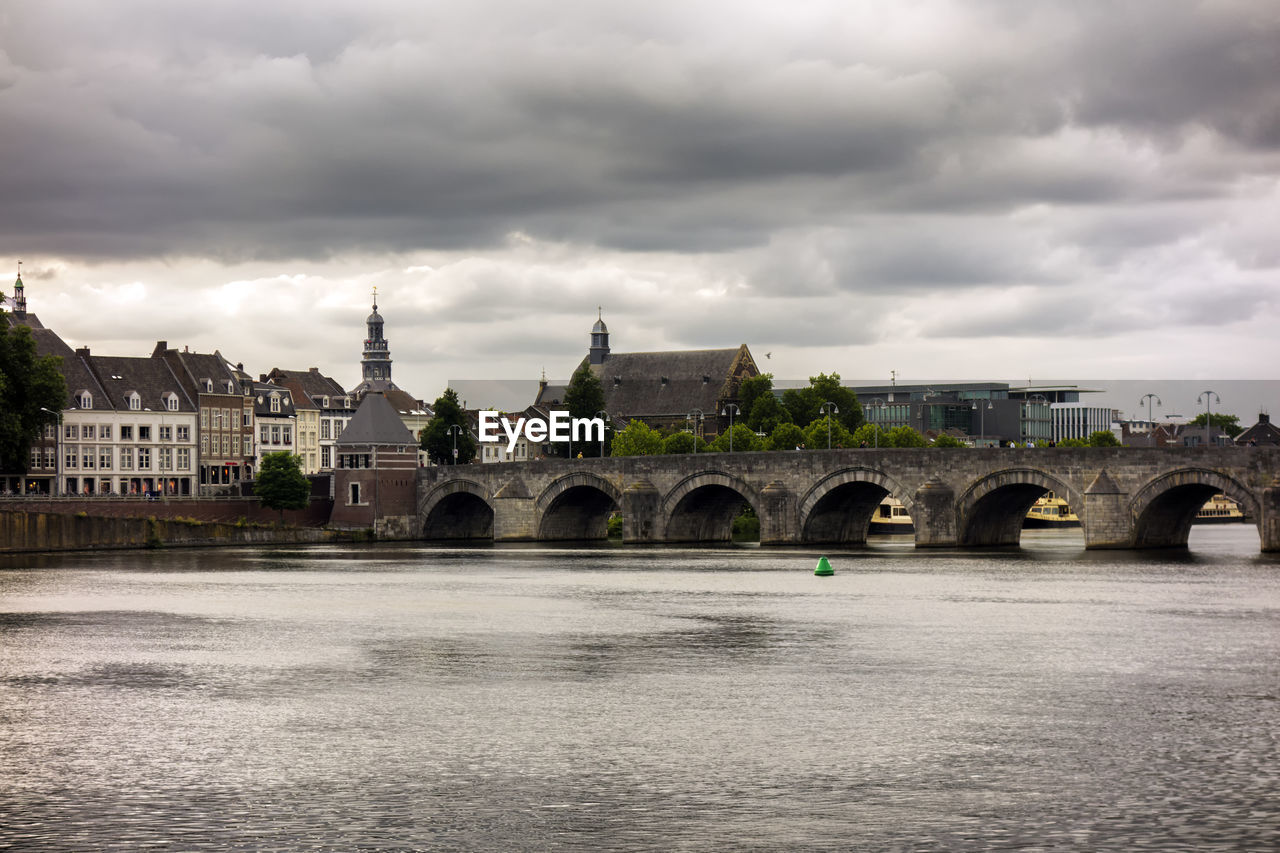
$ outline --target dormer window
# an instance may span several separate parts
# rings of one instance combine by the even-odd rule
[[[171,393],[165,394],[165,406],[168,411],[178,411],[179,405],[177,396]]]
[[[351,399],[348,395],[348,397],[344,397],[344,401],[343,406],[346,410],[351,408]]]
[[[278,394],[272,393],[270,399],[270,409],[272,413],[279,413],[281,410],[281,402]]]
[[[228,380],[226,384],[227,392],[229,394],[234,394],[235,385],[233,381]]]
[[[92,395],[86,391],[81,391],[78,397],[79,407],[87,410],[93,408],[93,404]]]
[[[205,393],[213,393],[213,381],[210,379],[204,379],[203,381]]]
[[[141,399],[139,394],[135,391],[130,393],[127,397],[128,406],[130,410],[141,410]]]
[[[322,396],[322,402],[323,408],[329,408],[330,404],[330,398],[327,396]]]

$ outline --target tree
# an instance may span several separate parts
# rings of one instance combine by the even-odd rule
[[[912,427],[903,425],[894,428],[888,431],[887,438],[890,447],[901,448],[914,448],[928,446],[925,438]]]
[[[599,378],[590,368],[589,364],[584,362],[573,374],[566,389],[564,401],[572,418],[581,418],[590,419],[595,417],[597,412],[605,410],[605,395]],[[578,450],[585,456],[600,456],[601,447],[599,442],[579,442]]]
[[[1239,423],[1239,417],[1235,415],[1229,415],[1221,413],[1212,413],[1208,419],[1209,424],[1213,427],[1219,428],[1233,438],[1240,434],[1244,429]],[[1206,425],[1206,415],[1202,412],[1189,422],[1188,426],[1204,429]]]
[[[1120,446],[1120,442],[1112,432],[1108,430],[1099,430],[1091,433],[1086,440],[1087,446],[1094,447],[1113,447]]]
[[[265,454],[259,467],[254,493],[260,498],[262,506],[279,511],[281,520],[285,509],[298,510],[308,506],[312,486],[301,470],[300,458],[286,451]]]
[[[454,462],[453,450],[456,437],[457,464],[466,464],[474,459],[476,452],[476,443],[467,424],[457,393],[453,388],[447,388],[443,394],[435,400],[433,406],[434,416],[420,435],[420,444],[435,464],[450,464]],[[454,426],[460,427],[456,435],[449,429]]]
[[[821,408],[825,402],[833,402],[838,410],[837,419],[848,431],[856,430],[863,422],[862,410],[855,394],[850,390],[841,386],[839,373],[810,376],[810,385],[804,388],[790,389],[784,392],[782,400],[794,423],[806,427],[815,420],[825,416]]]
[[[615,433],[611,451],[613,456],[628,456],[657,455],[663,452],[663,435],[638,419],[633,419],[628,424],[626,428]]]
[[[793,423],[788,422],[779,424],[773,431],[769,438],[769,449],[777,451],[782,450],[791,450],[799,448],[805,441],[803,431]]]
[[[39,435],[42,428],[57,417],[41,409],[57,412],[65,408],[68,392],[61,370],[61,358],[56,356],[38,357],[32,331],[24,325],[10,328],[7,315],[0,310],[0,471],[24,473],[28,470],[30,445]]]
[[[791,415],[778,397],[771,392],[756,399],[745,422],[754,431],[759,432],[772,433],[779,424],[792,422]]]
[[[1068,438],[1056,443],[1058,447],[1067,448],[1079,448],[1089,446],[1084,440],[1077,438]]]
[[[833,417],[824,416],[812,422],[804,431],[804,443],[808,449],[827,449],[829,439],[831,448],[848,448],[854,446],[854,437],[844,426],[837,416]],[[830,424],[830,436],[828,436],[828,424]]]
[[[665,454],[685,454],[694,452],[695,437],[692,433],[681,431],[668,436],[662,441],[661,452]],[[709,448],[709,444],[699,435],[696,439],[697,452],[706,452]]]
[[[887,432],[876,424],[864,423],[855,430],[852,435],[852,446],[859,447],[888,447]]]
[[[758,401],[768,396],[772,396],[772,386],[773,374],[765,373],[743,380],[739,386],[738,403],[743,414],[744,421],[749,419],[753,408]]]
[[[962,441],[947,433],[940,433],[934,440],[932,446],[950,448],[965,447],[969,446]]]
[[[732,435],[732,447],[734,452],[745,452],[758,450],[759,439],[751,428],[741,423],[735,423],[731,430],[727,430],[719,435],[710,444],[710,450],[718,452],[728,452],[730,448],[730,435]]]

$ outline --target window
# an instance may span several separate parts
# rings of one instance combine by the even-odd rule
[[[234,422],[231,416],[231,411],[228,409],[221,409],[223,428],[230,430],[234,428]]]
[[[360,504],[360,483],[350,483],[350,499],[349,504]]]
[[[165,425],[159,427],[159,441],[172,441],[172,427]]]
[[[251,435],[245,435],[243,439],[243,455],[250,456],[253,454],[252,439]]]
[[[56,449],[52,447],[46,447],[44,450],[44,468],[54,468],[56,463]]]
[[[90,470],[95,468],[95,448],[91,447],[85,447],[81,462],[84,469]]]
[[[64,466],[68,469],[74,469],[78,467],[78,454],[75,448],[69,448],[66,453],[64,460]]]
[[[235,386],[233,381],[228,380],[226,383],[227,394],[235,394]]]
[[[212,412],[212,428],[215,430],[220,430],[223,428],[222,423],[222,410],[218,409],[214,409]]]
[[[279,396],[273,392],[270,399],[270,409],[272,413],[280,413],[281,409],[281,402]]]
[[[140,425],[138,428],[138,441],[151,441],[151,427],[148,425]]]
[[[168,411],[178,411],[178,398],[174,394],[169,394],[166,400]]]
[[[181,470],[189,470],[191,465],[191,457],[190,450],[186,448],[180,448],[177,452],[177,468]]]
[[[82,438],[86,440],[91,440],[95,439],[96,433],[96,429],[94,425],[85,425],[82,429]]]
[[[327,440],[331,438],[330,433],[331,423],[329,419],[323,419],[321,422],[321,430],[320,435],[321,439]]]
[[[165,447],[166,448],[161,448],[159,456],[161,470],[171,470],[173,466],[173,452],[171,448]]]
[[[181,442],[186,442],[190,440],[190,428],[186,426],[178,426],[176,429],[177,440]]]
[[[322,396],[322,407],[327,409],[330,405],[330,398],[327,396]]]
[[[200,428],[203,430],[209,428],[209,410],[206,408],[200,408]]]
[[[77,425],[69,424],[64,427],[64,439],[69,440],[78,440],[78,435],[79,429]]]
[[[331,448],[328,446],[322,446],[320,450],[321,454],[321,458],[320,467],[326,469],[331,467]]]
[[[40,448],[34,447],[30,447],[30,468],[37,468],[41,467],[41,460],[42,456]]]
[[[208,453],[208,435],[203,433],[200,435],[200,454],[205,457]]]
[[[150,470],[151,466],[151,452],[150,448],[138,448],[137,453],[137,464],[138,470]]]
[[[46,424],[44,428],[44,438],[47,440],[52,440],[56,439],[57,431],[57,425],[56,424]]]
[[[113,466],[113,453],[111,448],[107,447],[99,447],[99,467],[104,470],[110,470]]]
[[[344,397],[343,406],[344,409],[351,409],[351,397]]]
[[[270,428],[271,444],[276,445],[281,444],[280,435],[280,427],[276,425],[272,425]]]
[[[252,411],[245,410],[242,415],[242,426],[246,428],[252,428]]]
[[[206,393],[213,393],[213,383],[211,379],[204,379],[204,389]]]
[[[104,424],[99,426],[99,436],[101,440],[112,440],[112,426],[109,424]]]
[[[130,410],[141,410],[141,399],[137,392],[133,392],[128,397],[128,406]]]
[[[93,406],[92,395],[84,391],[80,396],[79,403],[81,409],[92,409]]]
[[[288,425],[284,425],[282,428],[282,435],[283,443],[287,445],[292,443],[292,428]]]
[[[232,455],[231,436],[224,434],[221,441],[222,453],[223,456],[228,456]]]
[[[260,444],[267,444],[269,440],[269,427],[265,424],[261,424],[259,435]]]
[[[133,467],[133,448],[121,448],[120,453],[120,468],[123,470],[131,470]]]
[[[130,425],[122,425],[120,428],[120,439],[123,441],[133,441],[133,427]]]

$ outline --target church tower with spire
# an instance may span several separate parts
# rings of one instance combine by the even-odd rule
[[[598,311],[598,319],[591,331],[591,342],[589,350],[589,364],[598,365],[602,364],[608,359],[610,351],[609,344],[609,334],[608,329],[602,318],[602,306]]]
[[[391,360],[389,352],[389,343],[384,336],[384,320],[378,312],[376,286],[373,290],[373,310],[366,320],[367,330],[362,359],[362,374],[363,384],[367,387],[372,387],[371,383],[385,383],[388,387],[391,383]]]

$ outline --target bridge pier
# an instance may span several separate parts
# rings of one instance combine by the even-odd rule
[[[495,494],[492,502],[493,508],[493,541],[534,541],[538,535],[537,525],[538,521],[535,502],[523,480],[517,477],[507,483]]]
[[[1275,552],[1280,551],[1280,475],[1269,486],[1262,490],[1259,511],[1258,525],[1261,542],[1261,550],[1265,552]]]
[[[915,527],[915,547],[956,547],[959,541],[954,488],[934,477],[922,484],[915,494],[911,517]]]
[[[624,543],[653,543],[662,541],[665,533],[660,515],[661,496],[654,484],[646,479],[640,479],[624,489],[622,497],[623,537]]]
[[[1086,549],[1121,549],[1134,547],[1134,522],[1128,506],[1130,495],[1119,488],[1104,468],[1085,491],[1083,511],[1079,513]]]
[[[760,545],[770,545],[794,544],[800,542],[801,536],[798,526],[798,507],[797,496],[779,480],[773,480],[760,491],[760,505],[756,509],[760,524]]]

